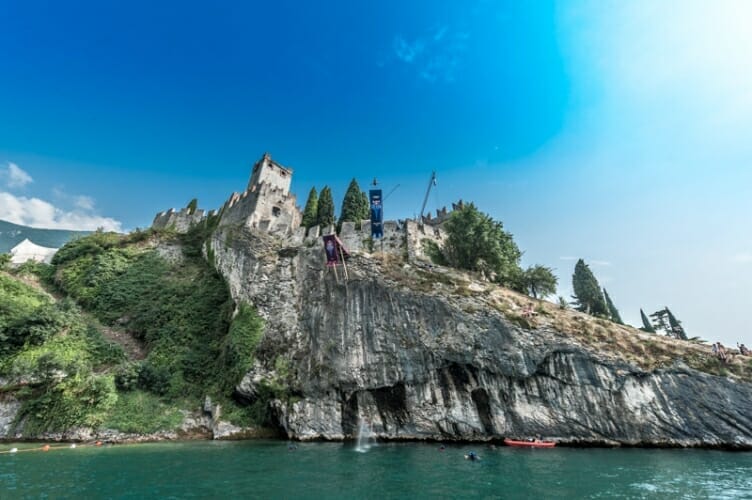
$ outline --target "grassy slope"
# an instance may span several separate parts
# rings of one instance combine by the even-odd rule
[[[241,305],[233,320],[232,313],[234,308],[225,283],[201,256],[199,249],[208,228],[198,228],[196,232],[183,236],[164,233],[142,232],[126,236],[109,233],[96,233],[68,244],[57,255],[50,270],[37,265],[54,285],[56,294],[71,298],[62,301],[74,310],[73,314],[89,336],[72,336],[63,328],[54,328],[42,347],[52,350],[64,361],[75,358],[87,360],[75,373],[85,377],[106,380],[109,385],[101,390],[106,400],[93,411],[90,402],[83,402],[75,410],[83,416],[65,420],[55,419],[56,408],[34,406],[36,425],[28,427],[31,431],[60,430],[73,425],[90,425],[144,433],[173,429],[181,420],[179,409],[196,410],[206,394],[223,404],[223,416],[237,424],[250,425],[259,408],[238,408],[230,399],[234,387],[253,362],[253,352],[263,330],[263,323],[250,306]],[[7,301],[7,308],[0,299],[0,322],[17,321],[20,314],[27,323],[37,321],[43,306],[56,307],[49,296],[6,275],[0,297]],[[124,331],[144,342],[148,354],[144,360],[129,361],[119,350],[119,357],[104,361],[90,352],[97,343],[90,340],[95,336],[107,345],[100,332],[102,326]],[[19,359],[40,358],[39,347],[19,340],[21,352],[0,358],[3,366],[12,367],[22,376],[42,369],[29,362],[19,369]],[[156,248],[160,245],[182,250],[177,259],[165,260]],[[38,395],[22,391],[18,393],[28,407]],[[54,385],[59,386],[74,378],[67,368]],[[9,310],[19,311],[12,318],[1,312]]]

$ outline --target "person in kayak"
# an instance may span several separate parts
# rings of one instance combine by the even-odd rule
[[[465,459],[473,461],[477,461],[481,459],[479,457],[474,451],[470,451],[466,456],[465,454]]]

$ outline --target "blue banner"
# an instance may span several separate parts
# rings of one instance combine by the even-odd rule
[[[370,197],[371,233],[372,238],[383,238],[383,217],[382,194],[382,190],[378,189],[374,189],[369,191]]]

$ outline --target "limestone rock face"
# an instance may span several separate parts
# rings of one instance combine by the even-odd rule
[[[416,264],[388,263],[367,255],[355,255],[348,263],[349,281],[326,270],[320,243],[292,248],[265,234],[238,227],[222,227],[213,235],[211,243],[216,266],[228,281],[234,299],[255,305],[266,321],[265,335],[257,351],[258,362],[236,391],[253,401],[258,383],[276,381],[290,386],[292,397],[272,403],[279,426],[293,439],[347,439],[355,437],[361,419],[369,422],[378,437],[393,439],[485,440],[507,436],[524,437],[538,434],[565,442],[643,445],[752,447],[752,384],[700,373],[680,363],[663,369],[647,371],[619,359],[605,355],[550,327],[524,328],[506,312],[488,305],[482,284],[470,283],[463,294],[447,294],[439,273]],[[430,280],[419,287],[403,278],[411,273]],[[279,373],[278,366],[287,366],[286,374]]]
[[[6,398],[0,400],[0,439],[9,439],[13,437],[11,432],[13,423],[20,408],[20,402],[15,399],[6,397]]]

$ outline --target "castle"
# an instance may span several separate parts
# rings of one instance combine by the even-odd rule
[[[218,226],[241,225],[266,232],[285,240],[287,244],[294,246],[315,244],[322,235],[334,233],[335,227],[301,227],[302,213],[297,204],[296,195],[289,193],[293,171],[273,160],[266,152],[253,166],[246,190],[242,193],[233,193],[220,210],[207,211],[200,209],[191,210],[184,208],[178,211],[173,209],[157,214],[152,225],[156,229],[171,229],[184,234],[195,224],[202,222],[208,217],[219,216]],[[420,221],[410,219],[395,221],[383,221],[383,239],[371,240],[370,220],[361,221],[359,230],[355,222],[343,222],[339,237],[349,252],[371,252],[376,251],[405,255],[409,261],[417,259],[427,259],[425,240],[441,245],[446,235],[442,227],[450,212],[444,208],[437,210],[437,217],[426,216]],[[463,207],[461,201],[451,208],[456,209]]]

